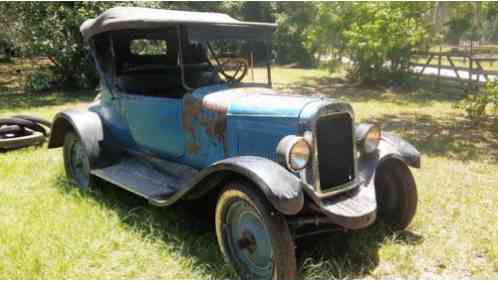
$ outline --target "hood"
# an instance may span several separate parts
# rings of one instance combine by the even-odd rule
[[[202,105],[208,110],[232,116],[248,116],[271,117],[291,117],[295,118],[299,117],[302,110],[309,104],[325,100],[324,98],[287,95],[278,92],[272,89],[252,86],[239,86],[235,87],[227,85],[216,85],[198,89],[192,93],[193,98],[198,101],[202,101]]]
[[[236,86],[230,86],[225,84],[204,87],[184,96],[183,103],[182,123],[185,130],[186,147],[189,157],[199,157],[199,167],[230,156],[245,155],[258,156],[276,160],[275,148],[283,136],[303,133],[305,129],[310,127],[318,114],[325,112],[346,110],[350,109],[349,105],[333,99],[282,94],[271,89],[252,85]],[[255,137],[259,141],[251,141]]]

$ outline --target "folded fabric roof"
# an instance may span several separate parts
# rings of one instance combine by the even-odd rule
[[[256,30],[272,33],[277,24],[269,23],[246,22],[235,19],[226,14],[205,12],[193,12],[170,10],[157,9],[134,7],[117,7],[107,10],[96,18],[87,20],[81,25],[80,30],[83,36],[86,40],[97,34],[104,32],[129,29],[141,29],[158,28],[169,25],[181,24],[186,26],[217,27],[231,27],[228,29],[242,29],[247,28],[250,30]]]

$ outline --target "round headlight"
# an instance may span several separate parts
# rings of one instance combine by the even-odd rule
[[[368,131],[363,141],[363,151],[366,153],[371,153],[375,151],[380,141],[381,135],[380,127],[373,125]]]
[[[374,152],[377,148],[381,138],[381,132],[380,128],[376,125],[367,123],[363,123],[356,126],[355,131],[356,141],[359,149],[361,153],[365,153],[368,154]]]
[[[277,147],[277,152],[278,162],[286,166],[290,170],[295,172],[304,169],[307,165],[310,160],[311,156],[311,149],[307,141],[303,137],[299,137],[294,135],[290,135],[283,138],[279,143]]]
[[[289,168],[295,171],[301,170],[305,168],[309,161],[311,152],[310,149],[309,145],[307,143],[304,139],[299,139],[294,143],[289,152],[288,161],[290,167]]]

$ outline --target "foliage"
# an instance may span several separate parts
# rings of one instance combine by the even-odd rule
[[[10,13],[14,12],[19,18],[19,22],[22,27],[19,31],[25,39],[23,45],[26,54],[28,49],[31,55],[41,56],[45,56],[49,58],[53,64],[53,72],[61,81],[64,85],[69,86],[83,87],[95,84],[95,75],[93,75],[92,70],[85,60],[85,53],[83,47],[83,40],[79,32],[79,27],[85,16],[98,12],[103,5],[88,4],[81,2],[49,3],[51,4],[37,2],[22,2],[13,6],[3,5],[3,9],[7,9]]]
[[[313,3],[303,2],[287,2],[284,4],[279,3],[275,13],[278,26],[274,36],[274,47],[277,52],[277,63],[282,64],[287,64],[296,63],[302,66],[311,66],[315,63],[313,59],[313,50],[306,48],[305,44],[306,40],[306,30],[312,23],[315,9]]]
[[[93,87],[98,84],[93,65],[90,61],[79,28],[83,21],[89,18],[94,17],[105,10],[116,5],[116,3],[94,2],[54,2],[50,3],[36,2],[23,2],[21,3],[1,3],[0,8],[1,14],[12,15],[4,23],[14,32],[25,55],[42,56],[48,57],[53,64],[52,69],[55,76],[63,86],[84,88]]]
[[[281,64],[297,63],[302,66],[314,66],[325,63],[331,69],[342,65],[345,61],[351,62],[350,73],[352,78],[365,82],[374,81],[397,80],[406,69],[410,51],[415,48],[424,49],[438,38],[431,26],[433,17],[430,12],[436,4],[429,2],[418,3],[392,2],[258,2],[242,1],[236,2],[45,2],[0,3],[0,11],[3,15],[0,21],[3,27],[0,36],[0,40],[4,38],[19,50],[25,56],[47,56],[53,63],[53,72],[64,85],[80,87],[93,87],[96,83],[96,77],[78,28],[84,20],[94,17],[109,8],[116,6],[141,6],[185,10],[223,12],[241,20],[275,22],[279,23],[273,38],[273,45],[277,54],[276,63]],[[484,2],[478,5],[465,2],[442,5],[454,15],[446,25],[448,31],[442,35],[455,42],[466,35],[498,40],[497,23],[498,3]],[[471,16],[475,7],[480,7],[481,20],[479,26],[479,35],[471,25]]]
[[[446,2],[444,6],[451,17],[443,24],[445,25],[444,38],[447,43],[455,45],[459,44],[459,40],[469,40],[490,42],[498,40],[498,26],[497,22],[498,16],[498,3],[496,2],[485,1],[481,2]]]
[[[47,90],[51,88],[51,84],[53,83],[54,78],[53,74],[49,71],[43,70],[36,70],[28,75],[24,83],[24,90],[29,93],[32,92],[39,92]]]
[[[471,17],[455,17],[457,18],[453,18],[445,24],[447,27],[447,31],[445,35],[446,39],[449,44],[452,44],[457,45],[462,37],[465,33],[466,31],[470,29],[472,24],[471,21]]]
[[[396,78],[408,68],[410,52],[415,48],[422,48],[429,45],[432,39],[429,26],[419,19],[427,8],[425,3],[375,2],[377,3],[365,2],[363,3],[318,3],[318,13],[313,24],[308,31],[308,40],[307,45],[309,49],[319,49],[335,53],[335,59],[340,59],[344,54],[352,60],[353,67],[349,70],[352,78],[365,82],[384,80]]]
[[[487,82],[486,85],[480,88],[477,93],[469,95],[458,104],[457,103],[457,107],[463,109],[467,114],[470,118],[474,119],[483,117],[489,114],[493,115],[498,116],[498,83],[494,82]]]

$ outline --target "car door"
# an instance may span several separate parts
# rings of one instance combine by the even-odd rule
[[[178,61],[177,34],[175,29],[166,29],[157,31],[127,31],[113,37],[113,48],[116,59],[116,73],[115,86],[120,90],[121,110],[126,117],[130,132],[134,141],[141,150],[169,158],[181,157],[184,153],[184,136],[182,128],[182,92],[179,67],[177,65]]]
[[[131,134],[135,142],[142,150],[167,157],[175,158],[180,157],[184,154],[184,135],[182,125],[182,102],[181,98],[156,97],[127,94],[121,94],[122,104],[122,109],[127,119]]]

